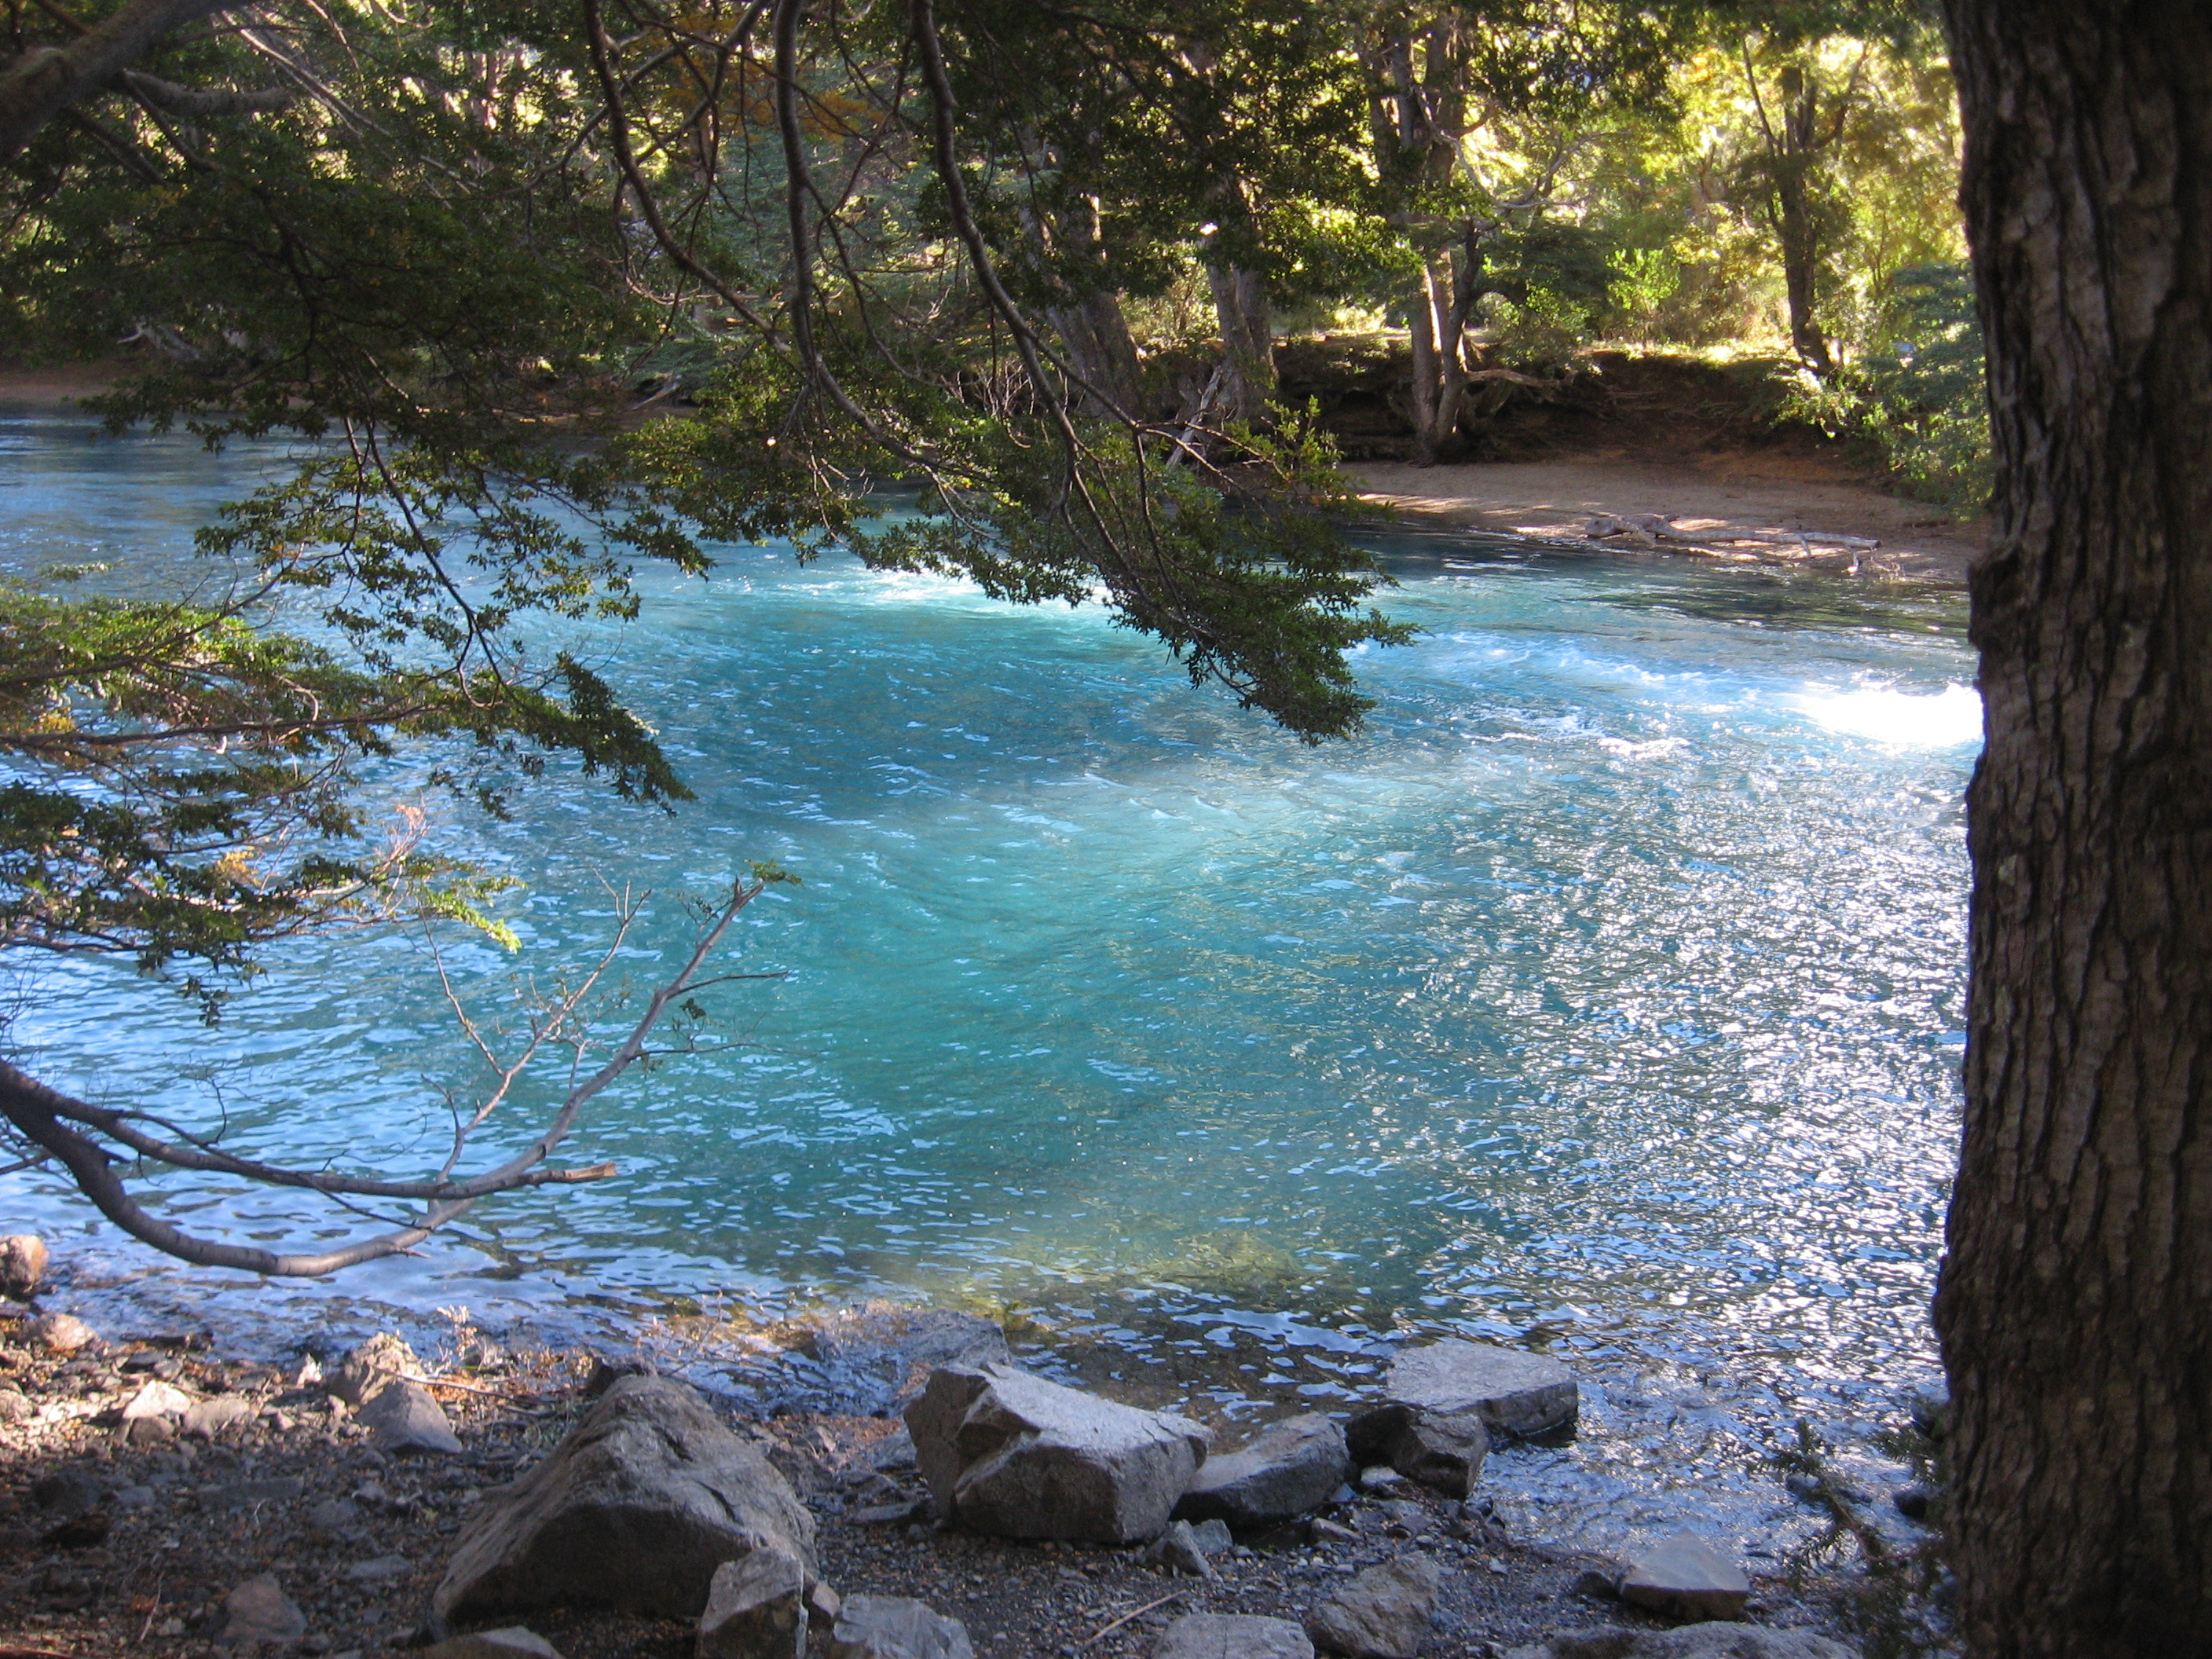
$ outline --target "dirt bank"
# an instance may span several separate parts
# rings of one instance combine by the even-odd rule
[[[1856,562],[1859,574],[1960,585],[1986,538],[1986,524],[1949,521],[1927,505],[1899,499],[1829,465],[1790,456],[1723,455],[1649,459],[1580,453],[1542,459],[1476,462],[1420,468],[1400,463],[1355,463],[1346,469],[1365,497],[1413,519],[1494,532],[1581,541],[1593,516],[1672,515],[1674,531],[1718,550],[1684,551],[1686,556],[1849,570]],[[1790,532],[1828,533],[1879,543],[1875,548],[1794,544]]]

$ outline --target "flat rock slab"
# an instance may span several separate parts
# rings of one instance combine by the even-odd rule
[[[1152,1539],[1167,1527],[1171,1511],[1205,1460],[1211,1431],[1176,1414],[1131,1408],[1002,1366],[945,1368],[933,1373],[922,1395],[906,1409],[905,1419],[939,1516],[989,1534],[1117,1545]]]
[[[224,1623],[216,1638],[219,1645],[238,1650],[249,1650],[264,1646],[289,1647],[306,1633],[307,1621],[301,1610],[286,1595],[275,1575],[264,1573],[239,1584],[223,1599]]]
[[[617,1381],[568,1439],[518,1481],[486,1495],[465,1523],[432,1603],[434,1613],[457,1621],[559,1606],[594,1606],[691,1621],[706,1604],[717,1567],[762,1548],[777,1548],[814,1572],[813,1521],[785,1480],[755,1447],[727,1429],[692,1389],[672,1379],[636,1375]]]
[[[1471,1414],[1480,1418],[1493,1438],[1502,1436],[1527,1437],[1570,1426],[1579,1416],[1578,1389],[1573,1374],[1561,1363],[1547,1356],[1488,1344],[1448,1339],[1400,1353],[1389,1367],[1383,1386],[1384,1399],[1444,1416]]]
[[[1771,1630],[1734,1623],[1699,1623],[1663,1632],[1603,1626],[1558,1633],[1540,1643],[1509,1650],[1504,1659],[1859,1659],[1850,1648],[1809,1632]]]
[[[1734,1620],[1741,1618],[1751,1589],[1748,1578],[1738,1566],[1692,1532],[1676,1533],[1632,1563],[1620,1579],[1620,1596],[1626,1601],[1676,1617],[1695,1620]]]
[[[1440,1569],[1424,1555],[1403,1555],[1363,1571],[1306,1615],[1306,1631],[1318,1647],[1356,1659],[1413,1659],[1427,1638],[1441,1584]]]
[[[1152,1653],[1152,1659],[1314,1659],[1315,1647],[1297,1625],[1279,1619],[1241,1615],[1193,1614],[1178,1618],[1170,1624]]]
[[[908,1598],[856,1595],[846,1599],[830,1635],[825,1659],[974,1659],[972,1645],[963,1624],[938,1613],[923,1602]]]
[[[510,1626],[448,1638],[422,1650],[417,1659],[562,1659],[558,1652],[548,1641],[523,1626]]]
[[[1208,1459],[1175,1508],[1176,1517],[1194,1521],[1220,1520],[1233,1528],[1257,1529],[1289,1522],[1320,1508],[1354,1473],[1343,1431],[1325,1415],[1306,1414],[1273,1424],[1238,1450]]]
[[[805,1570],[795,1558],[773,1548],[757,1550],[739,1560],[723,1563],[714,1572],[706,1607],[699,1618],[695,1650],[696,1659],[805,1659],[809,1624]]]
[[[413,1382],[391,1382],[369,1397],[361,1408],[360,1421],[372,1431],[373,1443],[379,1450],[456,1455],[464,1449],[444,1410],[427,1389]]]

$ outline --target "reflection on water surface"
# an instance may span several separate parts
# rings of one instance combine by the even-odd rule
[[[1089,612],[1008,611],[951,584],[736,549],[707,585],[653,579],[646,620],[603,649],[700,796],[674,818],[622,805],[583,782],[550,783],[511,825],[454,820],[448,838],[528,884],[509,911],[539,972],[589,954],[608,925],[601,878],[671,890],[718,883],[748,858],[773,857],[805,879],[747,913],[742,964],[792,975],[725,995],[720,1052],[669,1063],[605,1105],[574,1150],[623,1166],[617,1182],[505,1203],[427,1256],[349,1275],[343,1295],[413,1309],[586,1321],[593,1306],[780,1310],[870,1293],[960,1300],[1033,1319],[1072,1363],[1138,1393],[1197,1391],[1223,1415],[1350,1397],[1393,1336],[1430,1328],[1548,1342],[1602,1378],[1587,1445],[1616,1443],[1607,1474],[1573,1450],[1506,1460],[1562,1507],[1575,1480],[1629,1480],[1587,1496],[1597,1528],[1634,1526],[1632,1468],[1704,1458],[1755,1485],[1751,1443],[1788,1416],[1868,1417],[1863,1377],[1895,1382],[1932,1368],[1925,1316],[1955,1127],[1965,866],[1959,799],[1978,731],[1970,663],[1952,599],[1753,572],[1533,553],[1495,539],[1380,535],[1401,583],[1389,607],[1426,630],[1416,647],[1360,659],[1380,707],[1361,739],[1312,751],[1186,684],[1146,643]],[[14,1034],[45,1077],[93,1096],[189,1109],[219,1078],[236,1143],[420,1169],[446,1121],[430,1079],[464,1075],[467,1058],[405,939],[347,938],[288,946],[219,1030],[202,1031],[182,1003],[112,969],[49,969]],[[16,571],[103,558],[137,592],[175,585],[194,525],[256,465],[167,439],[94,443],[63,423],[0,423],[0,560]],[[165,1199],[177,1219],[275,1238],[337,1231],[294,1198],[179,1182]],[[50,1177],[10,1177],[12,1225],[81,1226]],[[477,996],[495,1003],[514,964],[471,945],[454,958]],[[682,937],[672,915],[633,954],[641,981]],[[78,1260],[135,1269],[143,1258],[94,1232]],[[330,1291],[258,1291],[269,1313]]]

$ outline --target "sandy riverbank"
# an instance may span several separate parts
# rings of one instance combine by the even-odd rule
[[[1395,463],[1358,463],[1345,469],[1365,498],[1414,520],[1498,532],[1581,541],[1593,515],[1672,514],[1676,531],[1711,543],[1745,538],[1736,552],[1686,556],[1848,569],[1851,551],[1817,546],[1808,552],[1753,539],[1795,532],[1825,532],[1877,540],[1880,545],[1860,559],[1863,574],[1961,586],[1987,535],[1986,522],[1955,523],[1925,503],[1905,501],[1868,484],[1781,457],[1727,457],[1666,462],[1570,455],[1536,460],[1416,466]]]

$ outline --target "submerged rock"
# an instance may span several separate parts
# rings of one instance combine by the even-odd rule
[[[1151,1659],[1314,1659],[1314,1646],[1299,1626],[1287,1620],[1261,1616],[1203,1614],[1185,1615],[1169,1624]]]
[[[963,1624],[939,1613],[924,1603],[909,1598],[856,1595],[846,1599],[833,1629],[827,1650],[827,1659],[974,1659],[972,1645]]]
[[[956,1310],[908,1306],[878,1302],[839,1311],[819,1321],[802,1335],[797,1348],[831,1374],[823,1381],[854,1410],[870,1413],[897,1411],[920,1395],[933,1370],[1011,1364],[1011,1355],[1002,1328],[994,1321]]]
[[[1175,1508],[1176,1517],[1195,1521],[1217,1518],[1239,1528],[1259,1528],[1293,1520],[1322,1506],[1351,1476],[1353,1466],[1342,1429],[1318,1413],[1298,1416],[1270,1425],[1239,1450],[1208,1459]]]
[[[1741,1617],[1750,1592],[1750,1582],[1742,1571],[1697,1534],[1686,1530],[1675,1533],[1629,1565],[1620,1581],[1620,1598],[1632,1604],[1683,1619],[1731,1620]]]
[[[1122,1544],[1152,1539],[1167,1527],[1171,1510],[1205,1460],[1211,1431],[1180,1415],[1125,1407],[1002,1366],[939,1369],[904,1415],[939,1516],[994,1535]]]
[[[717,1567],[761,1549],[778,1549],[814,1571],[814,1522],[786,1480],[755,1447],[730,1431],[688,1385],[653,1376],[617,1381],[580,1425],[551,1455],[513,1485],[487,1494],[465,1524],[432,1604],[436,1615],[455,1620],[562,1605],[602,1607],[690,1620],[704,1607]]]
[[[1317,1646],[1356,1659],[1414,1659],[1427,1638],[1441,1585],[1441,1571],[1425,1555],[1403,1555],[1364,1571],[1306,1614],[1306,1630]]]

